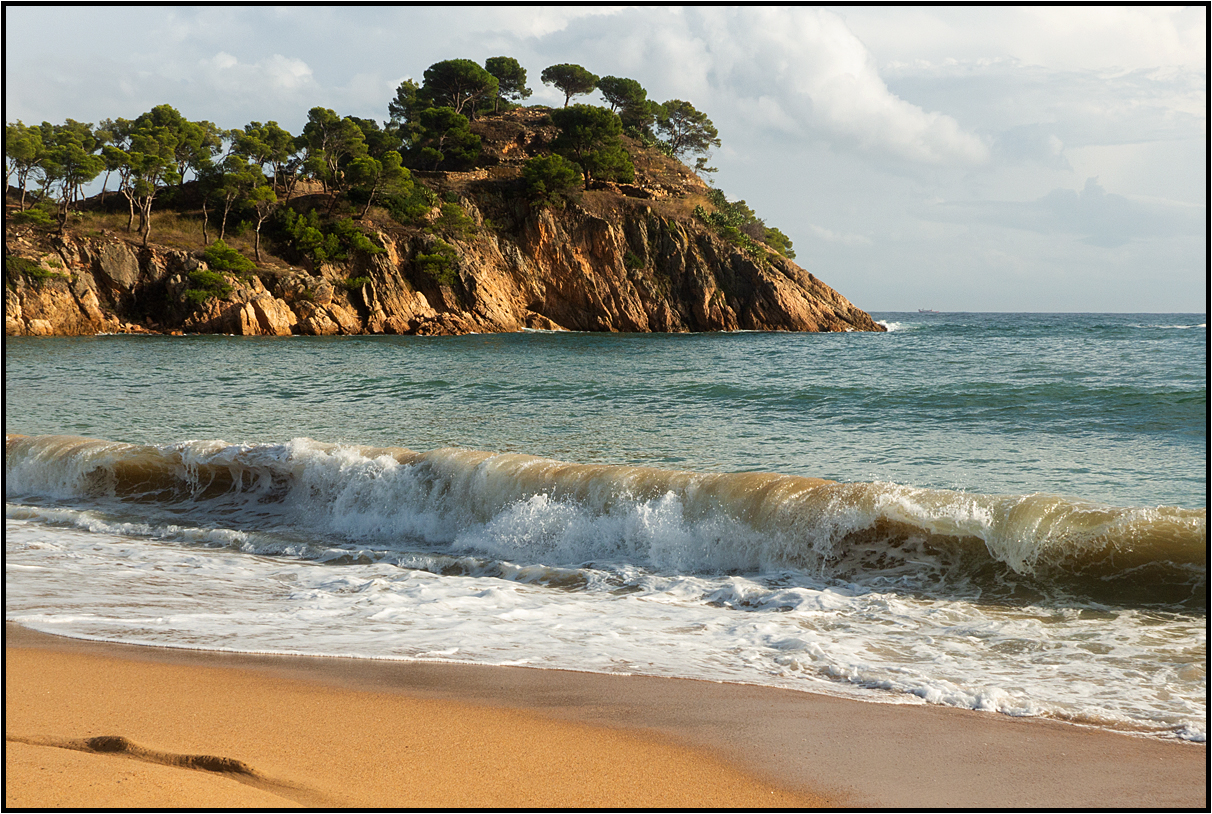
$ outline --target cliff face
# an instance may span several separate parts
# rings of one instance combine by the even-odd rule
[[[642,207],[614,221],[572,207],[563,211],[539,210],[531,215],[516,234],[504,237],[483,229],[471,239],[446,239],[456,250],[451,284],[442,284],[419,268],[416,255],[432,250],[434,235],[376,233],[384,253],[358,256],[343,264],[323,264],[315,271],[277,267],[246,278],[228,277],[232,292],[196,307],[185,299],[189,272],[206,266],[189,252],[156,246],[135,247],[116,235],[86,236],[72,233],[44,239],[19,226],[8,229],[8,252],[35,261],[52,276],[36,282],[18,277],[6,290],[6,335],[83,335],[104,332],[175,331],[251,335],[394,333],[446,334],[511,331],[527,328],[596,331],[661,331],[772,330],[805,331],[883,330],[870,316],[793,262],[777,256],[760,264],[704,229],[697,229]],[[479,220],[474,204],[464,201],[465,209]]]
[[[255,276],[227,277],[231,292],[198,303],[186,296],[190,272],[207,267],[193,252],[154,245],[137,247],[126,233],[70,230],[58,237],[43,227],[5,223],[6,254],[38,264],[42,274],[6,274],[6,335],[82,335],[103,332],[228,333],[244,335],[429,334],[517,331],[523,329],[661,332],[736,330],[820,331],[883,330],[870,316],[802,268],[773,251],[755,260],[689,213],[695,201],[705,200],[706,186],[680,164],[632,145],[637,174],[635,184],[600,184],[559,208],[531,208],[518,179],[524,159],[542,149],[551,133],[527,120],[541,114],[518,112],[484,124],[485,166],[468,173],[418,173],[416,178],[458,205],[469,220],[454,230],[440,228],[437,205],[425,223],[405,227],[384,218],[361,223],[382,253],[354,253],[346,263],[302,267],[271,263],[259,267]],[[417,255],[434,253],[440,239],[455,250],[444,273],[436,275]]]

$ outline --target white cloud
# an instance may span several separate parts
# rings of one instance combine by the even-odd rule
[[[816,9],[746,8],[735,10],[700,10],[701,26],[716,89],[734,95],[742,107],[761,99],[776,87],[780,92],[775,106],[783,117],[766,115],[770,119],[796,122],[801,128],[818,133],[839,147],[889,154],[912,161],[930,163],[981,163],[989,157],[986,145],[975,135],[964,131],[954,118],[939,112],[926,111],[893,95],[880,77],[870,54],[836,14]]]
[[[638,76],[656,99],[684,98],[701,107],[725,132],[773,130],[803,138],[824,139],[837,148],[922,164],[979,164],[990,157],[987,143],[944,112],[926,110],[895,96],[880,77],[874,59],[837,14],[816,8],[739,7],[735,8],[639,8],[612,20],[580,20],[536,45],[538,51],[560,61],[573,58],[596,72]]]
[[[864,235],[834,231],[808,222],[807,227],[812,235],[826,242],[849,246],[872,245],[872,240]]]
[[[1081,190],[1058,188],[1035,200],[1023,202],[1001,201],[974,201],[945,203],[932,215],[940,220],[975,221],[1045,234],[1066,234],[1078,236],[1089,245],[1107,248],[1122,246],[1134,240],[1160,237],[1197,236],[1206,233],[1207,216],[1205,207],[1179,206],[1166,202],[1140,200],[1109,192],[1098,183],[1098,178],[1090,177]]]
[[[219,52],[213,57],[199,61],[200,70],[194,81],[207,86],[212,90],[224,93],[237,93],[244,97],[253,96],[264,93],[295,93],[302,90],[312,90],[318,87],[311,68],[304,61],[276,54],[252,63],[242,63],[234,56],[225,52]]]
[[[1207,7],[1080,5],[1076,6],[924,7],[846,7],[838,12],[876,56],[882,66],[919,64],[972,63],[1010,59],[1020,64],[1058,70],[1116,69],[1125,71],[1173,65],[1196,71],[1206,70]]]

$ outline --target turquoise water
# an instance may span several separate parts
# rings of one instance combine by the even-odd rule
[[[107,337],[6,340],[6,433],[80,435],[139,443],[221,438],[231,441],[284,441],[301,435],[320,441],[429,449],[447,446],[525,453],[585,463],[630,464],[705,471],[767,471],[848,481],[879,481],[985,493],[1050,492],[1123,506],[1150,505],[1206,506],[1206,329],[1203,315],[875,314],[895,329],[887,334],[775,334],[619,335],[534,333],[456,337],[374,337],[259,339],[224,337]]]
[[[883,334],[617,335],[534,333],[456,337],[243,338],[175,337],[7,338],[6,343],[6,618],[47,632],[125,642],[219,649],[455,661],[684,676],[1055,718],[1193,741],[1206,739],[1206,319],[1204,315],[888,314]]]

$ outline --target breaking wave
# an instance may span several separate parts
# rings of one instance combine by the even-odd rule
[[[1120,605],[1206,609],[1206,509],[1115,507],[1048,494],[985,495],[884,483],[847,483],[767,473],[698,473],[642,467],[574,464],[525,455],[458,449],[428,451],[329,444],[299,438],[283,444],[233,444],[213,439],[162,445],[134,445],[75,437],[6,435],[6,497],[46,502],[83,500],[149,518],[142,528],[151,535],[189,525],[217,528],[207,538],[262,553],[281,553],[268,544],[250,543],[250,532],[295,534],[295,540],[326,536],[328,543],[385,552],[432,554],[556,568],[601,564],[680,573],[808,572],[818,577],[909,592],[944,593],[995,602],[1078,600]],[[291,550],[301,557],[321,556],[302,543]]]

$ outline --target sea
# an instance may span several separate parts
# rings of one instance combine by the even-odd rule
[[[612,334],[537,332],[449,337],[378,336],[281,338],[118,336],[5,339],[5,619],[36,630],[82,639],[212,650],[452,662],[689,678],[785,688],[885,703],[947,705],[1204,744],[1207,724],[1207,327],[1205,314],[876,313],[887,333]]]

